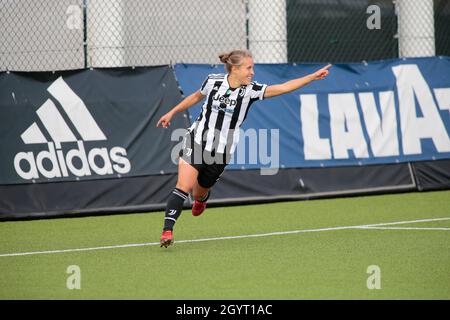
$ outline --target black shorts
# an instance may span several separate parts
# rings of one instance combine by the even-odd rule
[[[231,154],[227,154],[205,151],[204,144],[200,145],[194,141],[194,133],[188,132],[184,138],[182,150],[180,152],[180,157],[199,172],[197,180],[200,186],[204,188],[211,188],[219,179],[231,158]]]

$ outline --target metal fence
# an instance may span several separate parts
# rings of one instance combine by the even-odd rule
[[[251,50],[257,63],[302,62],[356,62],[408,56],[450,55],[450,0],[265,0],[0,0],[0,70],[60,70],[93,67],[109,67],[155,65],[184,62],[189,63],[218,63],[218,53],[236,48],[247,48]]]

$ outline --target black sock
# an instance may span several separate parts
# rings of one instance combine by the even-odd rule
[[[207,193],[203,198],[199,199],[199,202],[205,202],[209,199],[210,193],[210,191],[207,192]]]
[[[176,221],[181,214],[184,201],[188,198],[188,194],[181,190],[176,187],[172,192],[168,200],[166,207],[165,215],[164,226],[163,230],[173,230],[174,225]]]

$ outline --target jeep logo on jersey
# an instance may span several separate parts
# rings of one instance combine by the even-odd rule
[[[218,92],[213,98],[213,100],[218,101],[219,101],[220,104],[222,104],[233,107],[236,105],[237,101],[229,98],[230,97],[221,96]]]
[[[83,141],[105,141],[107,138],[94,119],[84,103],[74,92],[60,76],[47,90],[61,105],[64,111],[81,138],[81,141],[77,138],[52,100],[48,99],[39,108],[36,112],[42,124],[52,141],[48,141],[38,124],[34,122],[20,135],[24,144],[46,144],[47,149],[34,154],[33,152],[20,152],[15,155],[14,162],[14,167],[18,175],[26,180],[37,179],[41,176],[49,179],[53,178],[68,177],[72,174],[78,177],[89,176],[93,174],[102,175],[110,175],[115,173],[124,174],[129,172],[131,168],[130,162],[126,156],[127,152],[125,148],[117,146],[110,149],[103,147],[86,150]],[[64,150],[61,143],[76,142],[77,147],[69,150]]]

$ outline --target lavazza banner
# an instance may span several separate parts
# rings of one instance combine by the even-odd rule
[[[266,168],[289,168],[355,166],[370,164],[385,164],[450,158],[450,57],[434,57],[429,58],[413,58],[349,64],[334,64],[325,80],[314,82],[301,89],[289,94],[254,103],[244,124],[236,154],[229,169]],[[326,65],[327,64],[259,64],[255,66],[255,80],[269,85],[280,83],[309,74]],[[208,74],[224,73],[222,65],[177,64],[175,68],[177,78],[186,96],[197,90]],[[200,104],[189,110],[193,121],[199,113]],[[259,152],[252,158],[244,155],[256,154],[250,151],[257,143]],[[238,160],[246,158],[245,162]]]
[[[0,184],[13,184],[89,180],[151,175],[177,172],[170,158],[170,134],[164,130],[154,130],[157,119],[180,100],[178,89],[171,68],[165,67],[130,69],[69,71],[58,73],[21,73],[7,72],[0,74],[0,144],[1,150],[0,169]],[[174,126],[185,127],[185,123],[179,122]]]

